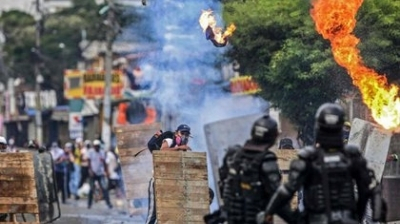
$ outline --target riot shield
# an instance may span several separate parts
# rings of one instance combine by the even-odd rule
[[[389,132],[370,122],[356,118],[353,120],[351,130],[349,135],[349,139],[348,144],[352,144],[358,146],[361,150],[363,152],[364,156],[368,162],[368,166],[373,169],[376,178],[380,181],[382,178],[389,150],[392,147],[396,147],[392,139],[393,133]]]
[[[53,160],[51,154],[47,152],[35,152],[33,155],[34,159],[35,175],[35,179],[37,188],[37,192],[39,208],[39,217],[42,223],[51,223],[56,220],[61,216],[60,206],[57,193],[54,168],[53,164]]]
[[[152,177],[153,163],[151,152],[147,148],[147,142],[161,126],[158,122],[153,124],[140,124],[124,126],[116,128],[117,144],[121,163],[122,173],[125,190],[126,199],[128,202],[131,216],[136,216],[145,222],[148,214],[149,198],[149,184]]]
[[[207,145],[208,154],[211,162],[211,167],[213,175],[214,185],[215,199],[216,197],[219,206],[222,204],[221,197],[218,186],[219,179],[219,174],[218,170],[222,163],[223,158],[226,152],[225,150],[230,146],[237,144],[243,145],[246,140],[250,138],[250,134],[251,128],[255,120],[264,115],[262,114],[252,114],[254,115],[249,115],[220,121],[207,124],[204,127],[205,134]]]

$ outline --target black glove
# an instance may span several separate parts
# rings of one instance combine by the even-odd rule
[[[382,199],[381,200],[380,212],[377,212],[373,211],[373,215],[372,220],[375,222],[379,222],[386,223],[387,207],[387,206],[386,202]]]
[[[382,197],[382,185],[378,184],[372,191],[371,205],[372,209],[372,220],[375,222],[386,222],[387,209],[387,205],[385,201]]]
[[[225,222],[226,220],[226,219],[221,211],[222,210],[218,210],[210,214],[205,215],[203,218],[204,222],[207,224],[220,224]]]

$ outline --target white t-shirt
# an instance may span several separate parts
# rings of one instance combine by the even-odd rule
[[[105,153],[103,150],[99,150],[98,152],[93,148],[91,148],[88,152],[88,158],[90,161],[90,167],[94,174],[100,176],[100,175],[104,175],[105,171],[104,163],[105,159]]]
[[[166,141],[168,144],[168,146],[170,149],[173,143],[173,139],[169,138],[166,138],[162,141]],[[175,146],[177,146],[176,144]]]
[[[119,176],[116,170],[118,167],[118,162],[116,157],[115,154],[110,151],[107,151],[106,156],[106,162],[108,171],[110,176],[109,178],[112,179],[119,179]]]
[[[64,152],[65,153],[63,149],[57,147],[53,148],[55,147],[51,148],[50,153],[52,155],[53,161],[57,161],[60,157],[64,156]]]
[[[8,146],[6,150],[6,152],[13,152],[14,153],[18,151],[17,147],[13,146]]]
[[[88,158],[88,152],[90,149],[91,148],[83,147],[81,150],[81,166],[86,166],[87,168],[88,164],[87,160]]]

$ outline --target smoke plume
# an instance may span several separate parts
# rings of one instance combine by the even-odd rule
[[[147,19],[140,25],[135,27],[131,27],[125,32],[138,35],[138,32],[149,35],[156,43],[152,53],[141,59],[139,63],[145,76],[153,81],[155,91],[154,96],[162,114],[161,120],[164,130],[175,130],[178,125],[184,123],[189,125],[192,129],[192,137],[189,143],[194,151],[207,152],[203,126],[208,123],[224,119],[257,113],[265,110],[267,106],[266,102],[259,98],[248,96],[234,96],[222,89],[223,77],[221,70],[220,61],[226,48],[217,48],[205,39],[204,33],[199,25],[198,20],[202,10],[212,9],[217,17],[219,25],[224,26],[221,20],[221,6],[219,1],[207,0],[149,0],[146,7],[140,9]],[[210,167],[209,173],[210,187],[215,188]]]

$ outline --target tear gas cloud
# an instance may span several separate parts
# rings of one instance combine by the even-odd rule
[[[227,48],[217,48],[204,38],[204,34],[198,22],[202,10],[212,9],[218,18],[222,15],[220,2],[211,0],[154,0],[148,2],[147,6],[139,9],[147,17],[141,25],[129,28],[124,31],[128,37],[132,34],[143,33],[151,34],[151,38],[156,41],[155,51],[140,60],[139,65],[142,69],[145,76],[153,81],[155,85],[154,97],[161,109],[163,130],[174,130],[180,123],[187,123],[192,129],[193,138],[190,139],[190,144],[194,151],[207,151],[203,128],[205,124],[220,120],[257,113],[266,110],[268,104],[261,99],[249,96],[233,96],[229,93],[224,92],[220,84],[223,80],[220,66],[216,66]],[[209,165],[209,174],[210,186],[214,188],[213,179]],[[212,207],[216,207],[215,200]],[[217,24],[223,24],[221,20]]]

